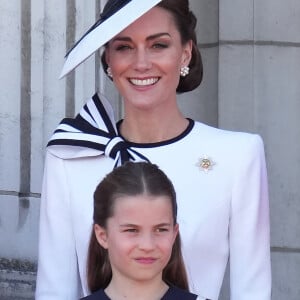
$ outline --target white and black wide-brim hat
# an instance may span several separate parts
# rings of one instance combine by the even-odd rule
[[[99,20],[89,29],[69,51],[66,55],[66,59],[62,70],[60,76],[61,79],[84,61],[116,35],[140,17],[160,2],[162,0],[108,0],[101,15]]]

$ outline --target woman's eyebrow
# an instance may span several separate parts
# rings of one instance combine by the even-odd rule
[[[151,40],[164,36],[169,36],[170,38],[170,34],[169,33],[161,32],[163,33],[159,33],[151,35],[146,38],[147,42],[149,40]],[[133,40],[129,37],[125,36],[118,36],[120,37],[116,37],[111,40],[111,42],[120,41],[132,42],[131,41]]]
[[[148,36],[146,40],[152,40],[160,37],[165,36],[165,35],[170,37],[170,34],[166,32],[167,33],[163,32],[162,33],[158,33],[153,35],[150,35],[149,38]]]

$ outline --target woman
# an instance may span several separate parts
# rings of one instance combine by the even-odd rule
[[[186,0],[142,1],[117,1],[109,0],[100,19],[67,56],[62,76],[71,70],[105,43],[105,49],[102,59],[104,69],[113,81],[124,101],[124,118],[115,125],[109,105],[103,97],[96,94],[89,100],[76,118],[63,120],[50,141],[47,150],[42,196],[38,272],[36,299],[76,299],[89,293],[86,281],[86,260],[93,213],[92,195],[99,181],[116,166],[128,160],[147,160],[158,165],[172,181],[176,190],[179,209],[178,221],[181,225],[183,252],[191,291],[209,299],[218,299],[226,265],[230,255],[231,300],[255,299],[260,300],[269,300],[271,290],[267,180],[263,144],[259,135],[226,131],[210,127],[185,117],[177,107],[176,94],[193,90],[200,84],[202,76],[202,66],[195,35],[196,20]],[[103,30],[112,30],[111,35],[103,38]],[[134,21],[133,12],[138,12]],[[117,28],[111,29],[113,23]]]
[[[94,223],[88,251],[88,285],[92,295],[82,298],[87,300],[98,299],[134,299],[152,300],[154,299],[173,300],[177,299],[186,300],[200,299],[194,294],[188,292],[188,282],[181,252],[180,238],[178,231],[176,195],[173,185],[166,175],[155,165],[145,162],[128,162],[115,169],[104,178],[97,187],[94,196],[94,208],[93,219]]]

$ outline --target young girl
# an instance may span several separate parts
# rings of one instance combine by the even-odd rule
[[[197,299],[196,295],[188,292],[187,278],[181,252],[180,238],[178,232],[176,195],[173,185],[166,175],[155,165],[143,162],[137,163],[131,162],[117,168],[105,177],[98,186],[94,194],[94,228],[91,237],[88,255],[88,286],[93,294],[83,299],[141,299],[145,300],[162,299]]]

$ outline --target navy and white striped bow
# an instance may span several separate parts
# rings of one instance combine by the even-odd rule
[[[49,141],[47,146],[50,152],[59,157],[66,159],[82,157],[102,155],[103,154],[115,160],[114,167],[118,166],[127,161],[141,161],[139,160],[149,161],[146,157],[131,148],[129,144],[122,137],[118,135],[115,125],[112,108],[105,98],[101,100],[96,93],[84,106],[75,118],[66,118],[62,120]]]

